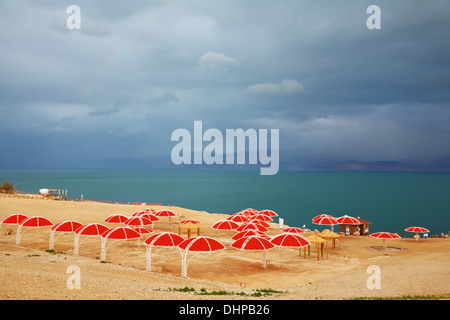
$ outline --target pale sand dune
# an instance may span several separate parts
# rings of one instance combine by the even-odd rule
[[[56,239],[55,247],[56,254],[45,252],[49,245],[50,227],[28,230],[22,235],[21,246],[15,246],[15,232],[11,235],[3,234],[0,238],[0,299],[231,299],[257,299],[249,296],[230,295],[222,296],[205,296],[168,290],[175,288],[192,287],[199,293],[202,287],[209,291],[247,292],[252,293],[256,289],[277,289],[285,293],[272,295],[269,299],[347,299],[357,297],[386,297],[410,295],[433,295],[450,297],[450,239],[421,239],[418,243],[412,238],[387,241],[388,245],[404,249],[400,251],[378,251],[369,247],[381,245],[381,240],[365,237],[341,237],[341,248],[333,251],[329,248],[329,258],[317,261],[315,247],[311,248],[311,256],[304,259],[297,249],[278,248],[269,251],[266,256],[270,261],[266,269],[261,268],[262,254],[258,252],[243,252],[230,248],[232,231],[218,231],[211,228],[212,224],[227,217],[223,214],[214,214],[176,207],[159,207],[81,202],[62,202],[46,200],[17,199],[0,197],[0,219],[14,213],[22,213],[29,216],[45,216],[55,223],[65,220],[76,220],[84,224],[93,222],[102,223],[110,227],[119,226],[103,222],[108,215],[119,213],[128,215],[145,208],[163,209],[168,208],[189,219],[200,220],[200,235],[213,237],[227,246],[227,250],[208,254],[201,254],[193,258],[188,267],[188,278],[181,278],[181,256],[176,248],[162,250],[153,257],[152,272],[145,272],[145,247],[142,241],[123,241],[112,244],[106,252],[107,263],[100,263],[100,238],[89,238],[80,245],[79,256],[73,256],[73,234],[66,234]],[[71,265],[79,265],[81,274],[81,289],[68,290],[67,283],[69,276],[66,269]],[[369,290],[366,283],[369,276],[366,269],[371,265],[377,265],[380,269],[381,289]],[[178,233],[178,227],[155,223],[155,232],[168,231]],[[280,233],[276,223],[268,234],[273,235]],[[241,282],[246,282],[246,289],[240,287]],[[185,231],[181,236],[188,237]],[[1,230],[9,230],[9,226]]]

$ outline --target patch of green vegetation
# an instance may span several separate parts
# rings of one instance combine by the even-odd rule
[[[37,254],[32,254],[28,255],[28,257],[38,257],[41,255]]]
[[[3,193],[12,194],[16,192],[18,192],[17,191],[13,185],[9,182],[4,182],[3,185],[0,185],[0,193]]]
[[[12,254],[6,253],[5,254],[6,256],[10,256]]]
[[[215,291],[215,290],[208,292],[205,288],[201,288],[199,293],[197,292],[195,288],[187,287],[187,286],[183,288],[171,288],[167,289],[170,291],[187,292],[191,292],[197,295],[215,295],[222,296],[229,295],[246,296],[257,297],[268,296],[274,294],[280,294],[285,292],[281,291],[280,291],[269,288],[270,289],[256,289],[255,292],[250,293],[240,292],[232,292],[223,290]]]
[[[52,254],[65,254],[65,252],[57,251],[50,249],[44,251]]]
[[[103,260],[101,260],[100,263],[105,263],[103,264],[111,263],[111,262]]]

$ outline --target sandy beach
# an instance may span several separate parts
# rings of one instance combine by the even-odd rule
[[[100,260],[100,238],[89,238],[81,244],[78,257],[73,255],[74,243],[74,234],[64,234],[56,239],[54,252],[47,252],[51,227],[26,230],[22,237],[20,246],[15,245],[16,226],[3,226],[0,241],[0,300],[70,299],[79,300],[114,299],[188,300],[215,299],[275,299],[290,300],[313,299],[348,299],[370,297],[436,296],[445,299],[450,298],[450,239],[439,238],[421,239],[417,241],[411,237],[387,241],[389,246],[399,250],[377,250],[372,247],[382,246],[382,240],[369,237],[345,236],[340,237],[340,246],[333,251],[328,243],[328,260],[325,256],[317,262],[316,249],[312,246],[310,256],[299,255],[299,249],[276,248],[267,252],[268,266],[262,269],[262,252],[245,252],[230,248],[235,231],[220,231],[210,228],[215,222],[225,219],[229,215],[199,211],[176,207],[112,204],[103,203],[23,199],[0,197],[0,219],[15,213],[49,218],[54,224],[66,220],[75,220],[85,224],[94,222],[101,223],[111,228],[120,225],[104,223],[104,218],[118,213],[130,216],[137,211],[149,208],[157,210],[167,208],[188,219],[200,220],[200,235],[215,238],[228,248],[219,252],[201,254],[193,258],[188,266],[187,278],[181,277],[181,256],[177,248],[163,249],[152,258],[152,272],[146,272],[146,250],[143,241],[119,241],[108,247],[105,263]],[[68,266],[78,266],[80,271],[80,289],[68,289]],[[380,271],[380,289],[368,289],[367,280],[373,273],[368,273],[368,266],[377,266]],[[170,224],[164,218],[154,224],[154,232],[170,231],[179,234],[178,224]],[[272,223],[269,236],[281,233],[277,223]],[[272,289],[270,295],[256,296],[257,289]],[[226,295],[202,295],[202,293],[225,291]],[[189,292],[183,292],[181,288],[191,288]],[[188,238],[185,230],[181,236]]]

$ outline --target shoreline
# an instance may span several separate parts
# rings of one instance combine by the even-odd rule
[[[214,223],[229,216],[221,213],[211,213],[170,206],[150,206],[68,201],[32,201],[25,199],[0,197],[0,219],[14,213],[22,213],[29,216],[45,216],[55,224],[64,220],[74,220],[84,223],[98,222],[110,227],[119,226],[107,224],[103,220],[109,215],[119,213],[127,215],[146,208],[162,209],[167,208],[184,215],[184,219],[200,220],[200,235],[216,238],[227,247],[224,251],[198,255],[188,264],[188,278],[181,278],[180,253],[175,249],[164,249],[153,257],[151,272],[145,271],[145,247],[142,241],[120,241],[109,248],[106,255],[106,263],[100,263],[100,239],[88,239],[81,245],[79,256],[73,256],[73,235],[69,234],[59,237],[55,243],[55,253],[46,252],[49,242],[50,226],[28,231],[23,235],[20,246],[15,246],[15,235],[0,235],[1,299],[195,299],[275,299],[290,300],[313,299],[348,299],[367,297],[435,296],[450,298],[450,239],[421,239],[417,243],[412,237],[388,241],[388,246],[403,248],[399,251],[372,250],[370,246],[381,246],[381,240],[368,237],[342,236],[340,248],[328,251],[328,259],[323,258],[317,261],[314,246],[309,257],[299,256],[299,249],[275,248],[266,253],[270,262],[265,270],[261,266],[262,252],[244,252],[229,247],[234,231],[218,231],[211,228]],[[81,271],[81,290],[71,290],[67,288],[67,266],[77,264]],[[367,287],[368,276],[367,268],[372,265],[380,266],[381,273],[381,289],[372,290]],[[247,292],[246,296],[232,295],[218,296],[198,294],[203,287],[206,291]],[[178,225],[155,224],[155,232],[171,231],[178,234]],[[260,297],[250,296],[256,289],[270,289],[282,292]],[[275,222],[268,233],[272,236],[281,233]],[[192,287],[196,292],[180,292],[169,289]],[[133,289],[132,283],[138,284],[143,289]],[[50,284],[54,290],[47,292]],[[182,236],[187,239],[185,231]],[[245,281],[245,289],[241,286]]]

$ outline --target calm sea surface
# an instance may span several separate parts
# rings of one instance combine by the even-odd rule
[[[371,221],[370,232],[383,231],[397,232],[403,236],[413,236],[403,231],[406,227],[418,225],[430,229],[430,234],[450,231],[450,173],[426,172],[305,171],[280,171],[276,176],[261,176],[258,171],[202,169],[179,169],[163,170],[141,169],[130,170],[90,169],[0,169],[0,183],[8,181],[15,185],[21,192],[37,193],[40,188],[68,189],[68,198],[80,198],[83,193],[84,199],[171,204],[191,209],[202,210],[212,213],[221,213],[232,214],[248,207],[274,210],[291,226],[324,229],[311,223],[311,219],[316,215],[323,213],[339,216],[346,214]]]

